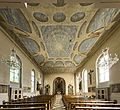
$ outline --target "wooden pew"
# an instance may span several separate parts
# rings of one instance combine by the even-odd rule
[[[0,108],[0,110],[46,110],[44,108],[37,106],[39,107],[27,107],[15,108]]]
[[[114,104],[117,102],[115,101],[106,101],[95,99],[86,99],[80,96],[63,96],[63,101],[67,109],[67,110],[71,110],[69,109],[73,108],[73,105],[74,107],[77,102],[80,106],[82,104],[80,103],[103,103]],[[84,105],[85,105],[86,104],[84,104]],[[93,104],[91,104],[91,105],[92,105]]]
[[[47,103],[23,103],[21,104],[8,104],[0,105],[0,108],[17,108],[30,107],[41,107],[41,109],[47,110],[48,106]]]
[[[78,106],[73,109],[75,110],[120,110],[120,107],[80,107]]]
[[[29,98],[21,99],[17,100],[13,100],[9,102],[4,102],[3,105],[5,105],[9,107],[12,107],[13,108],[17,106],[18,108],[18,106],[22,107],[24,105],[26,107],[30,107],[28,106],[32,107],[30,106],[34,107],[38,106],[37,102],[38,104],[39,102],[39,106],[43,107],[43,105],[45,109],[46,108],[46,110],[50,110],[51,106],[51,100],[53,96],[54,95],[39,95],[41,96],[37,96]],[[45,107],[47,106],[47,108]]]
[[[73,109],[77,107],[120,107],[120,104],[116,104],[106,103],[71,103],[71,109]]]

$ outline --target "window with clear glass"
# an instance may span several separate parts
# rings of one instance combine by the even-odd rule
[[[97,66],[98,77],[99,83],[105,82],[109,81],[109,56],[106,52],[106,54],[102,54],[100,58],[98,59]]]
[[[82,87],[83,93],[87,93],[88,91],[88,75],[87,70],[84,69],[82,73]]]
[[[31,72],[31,92],[34,92],[35,88],[35,71],[33,69]]]
[[[18,57],[14,57],[14,59],[12,55],[10,58],[11,61],[15,61],[15,65],[12,65],[10,67],[10,82],[19,83],[20,82],[20,78],[21,68],[20,69],[21,62],[19,58]],[[19,66],[16,65],[17,63]]]

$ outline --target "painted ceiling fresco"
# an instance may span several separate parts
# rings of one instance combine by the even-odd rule
[[[9,8],[9,2],[8,4],[8,8],[0,8],[0,21],[1,26],[6,30],[6,32],[10,31],[15,34],[14,35],[15,41],[17,38],[19,42],[18,45],[24,47],[28,52],[33,60],[42,68],[50,68],[48,67],[62,68],[66,67],[67,68],[77,68],[84,60],[92,50],[93,46],[94,47],[108,27],[113,24],[117,17],[120,11],[120,9],[113,8],[97,9],[98,8],[94,9],[92,7],[93,3],[80,3],[70,4],[66,2],[63,0],[56,0],[56,2],[46,4],[36,3],[29,3],[27,8],[22,9],[22,8],[17,9],[15,8]]]

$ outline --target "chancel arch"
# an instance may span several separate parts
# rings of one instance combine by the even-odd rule
[[[58,93],[63,94],[67,93],[64,91],[66,91],[65,87],[66,89],[66,84],[64,79],[60,77],[58,77],[54,79],[53,84],[53,94],[60,94]]]

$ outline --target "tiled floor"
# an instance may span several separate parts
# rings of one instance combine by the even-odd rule
[[[52,110],[65,110],[64,107],[64,105],[62,99],[62,95],[58,94],[59,95],[55,95],[53,105]]]

